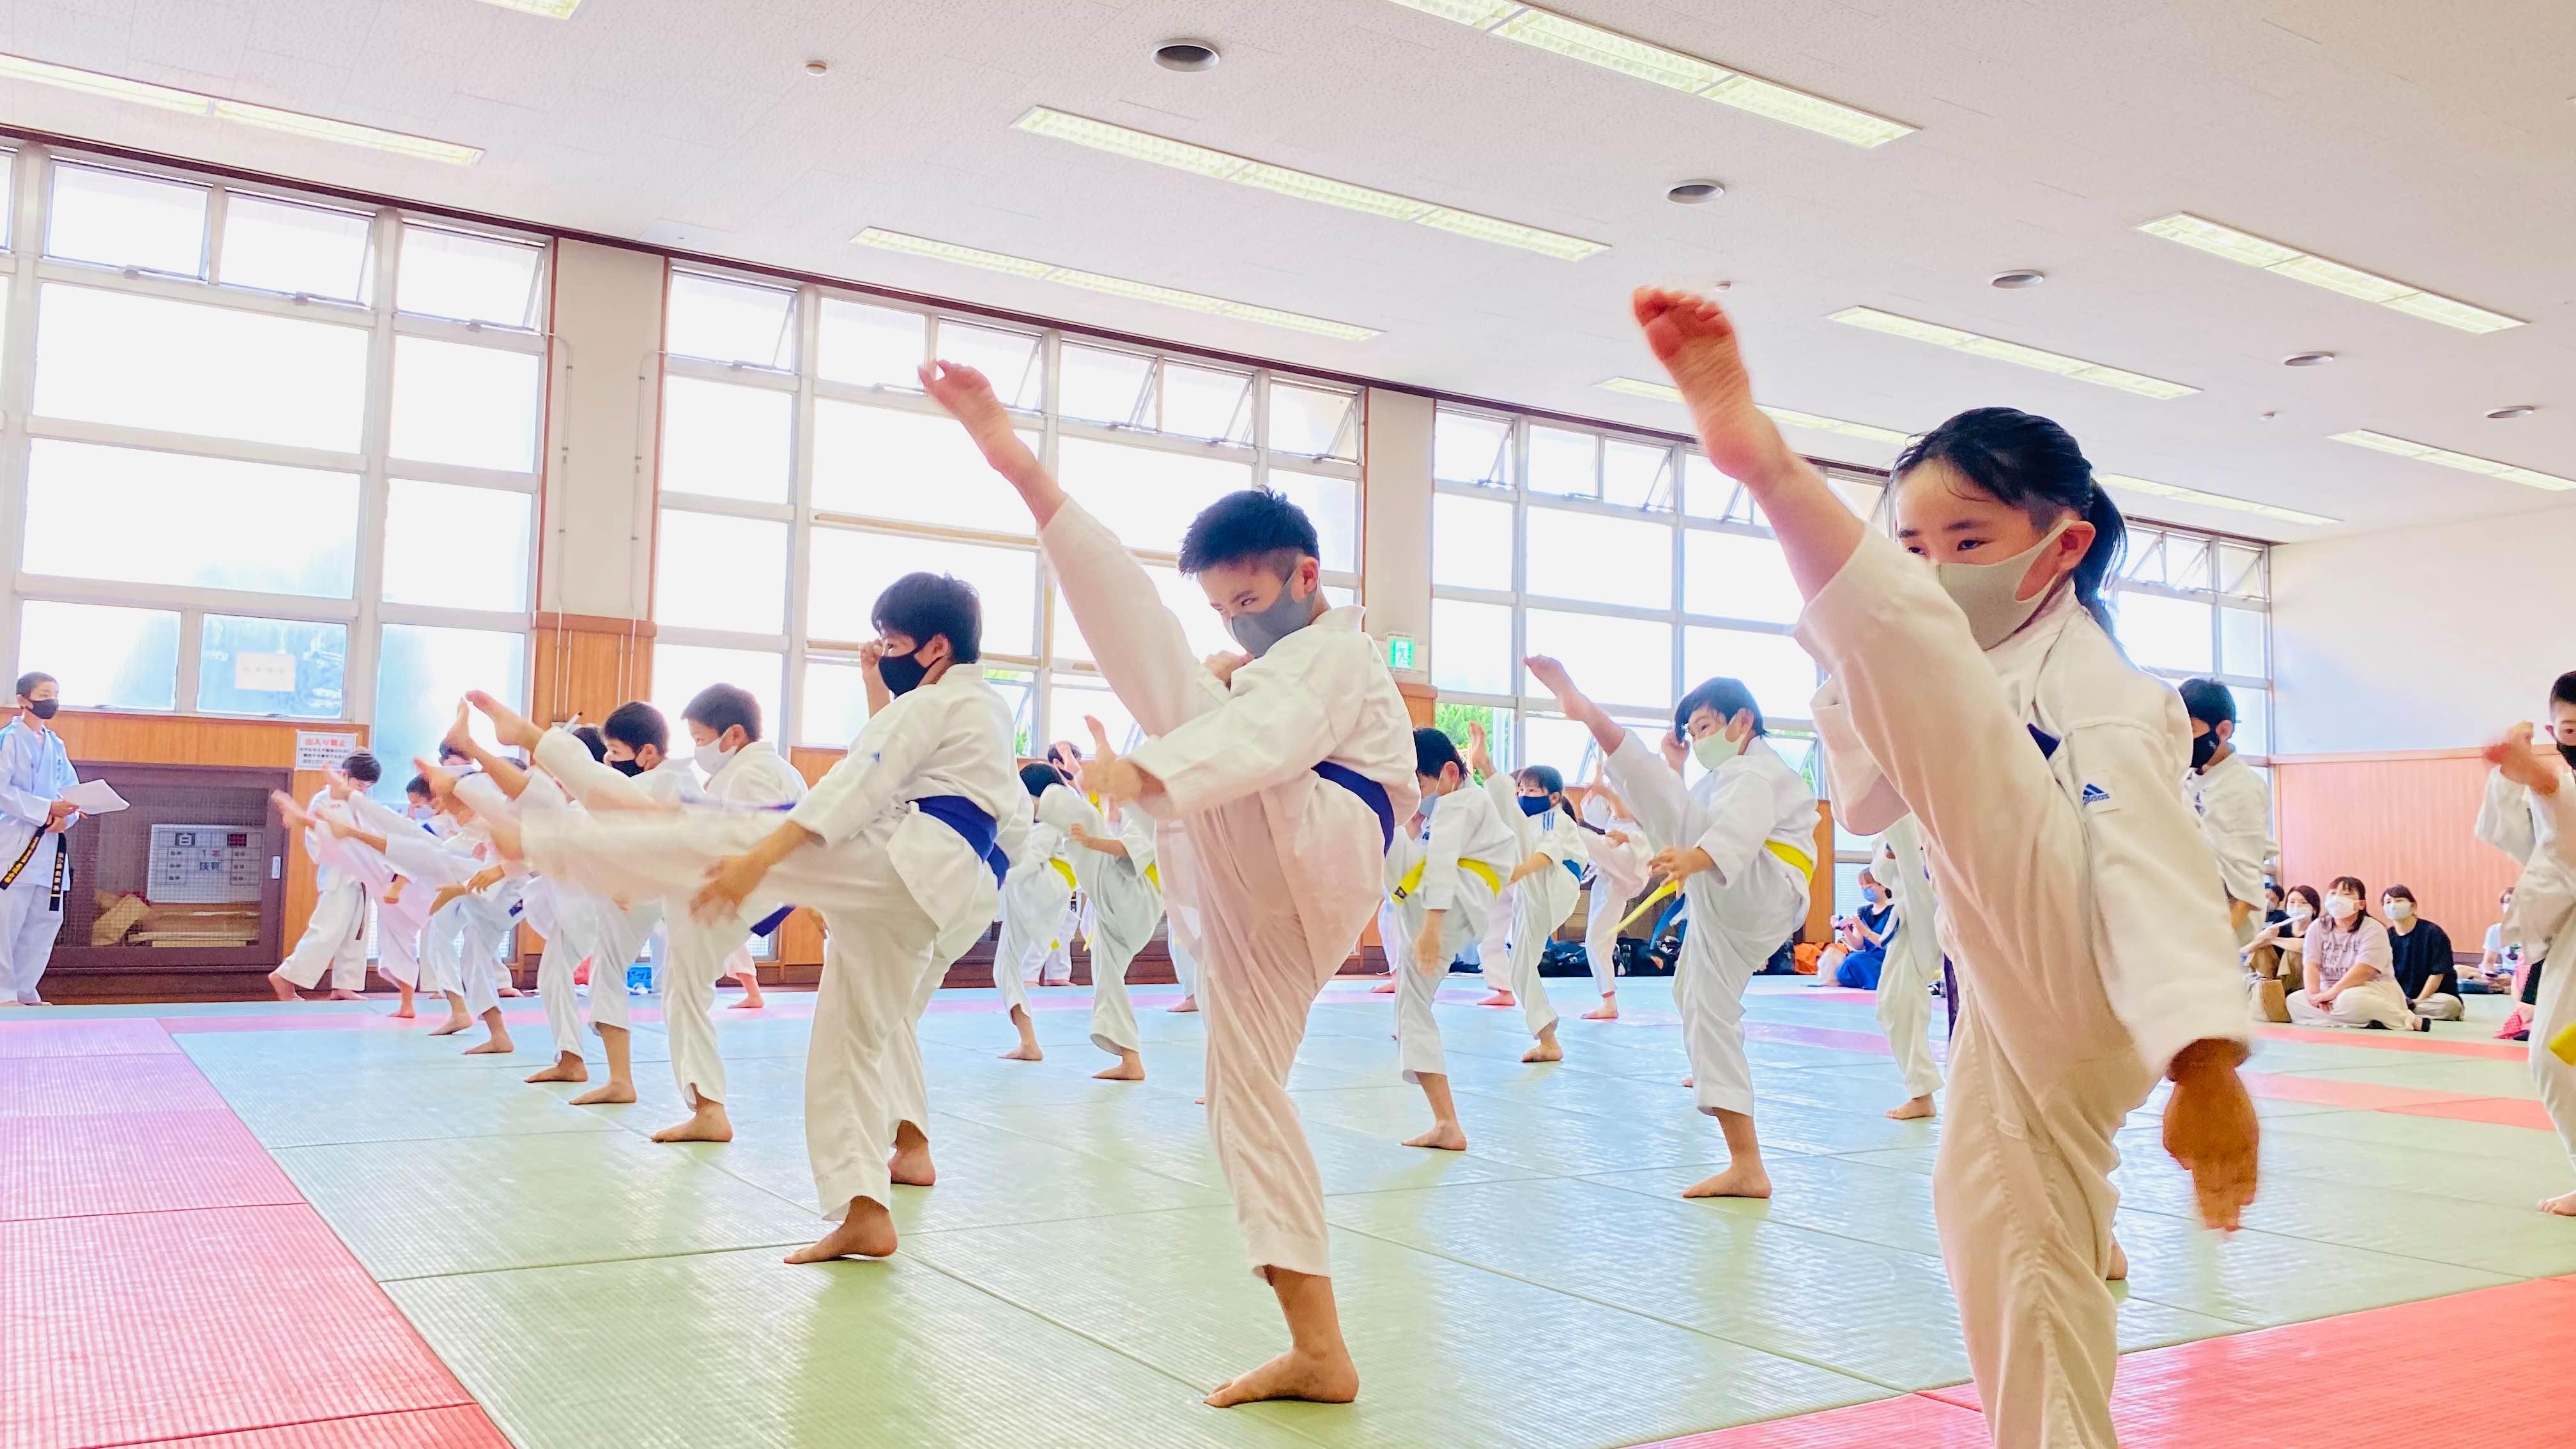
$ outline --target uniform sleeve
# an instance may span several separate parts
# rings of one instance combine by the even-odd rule
[[[1434,809],[1422,871],[1414,893],[1426,910],[1446,910],[1455,903],[1459,871],[1459,861],[1473,825],[1471,810],[1442,807]]]
[[[2509,818],[2521,822],[2527,854],[2537,847],[2529,843],[2536,835],[2531,826],[2531,810],[2536,806],[2555,822],[2550,849],[2560,864],[2576,869],[2576,778],[2563,763],[2552,761],[2551,766],[2558,774],[2558,789],[2545,796],[2506,781],[2491,772],[2488,799],[2498,815],[2506,812],[2498,802],[2500,792],[2508,792],[2513,806]],[[2487,840],[2488,809],[2482,809],[2479,821],[2479,837]]]
[[[1069,836],[1072,826],[1079,824],[1087,832],[1096,836],[1107,836],[1106,822],[1084,797],[1070,788],[1059,784],[1049,786],[1036,802],[1037,819]]]
[[[1158,858],[1156,844],[1157,836],[1156,823],[1142,811],[1130,809],[1122,812],[1119,838],[1126,847],[1129,860],[1139,875],[1155,866]]]
[[[1342,716],[1366,694],[1361,669],[1382,668],[1368,649],[1337,647],[1344,641],[1326,640],[1323,647],[1297,649],[1285,660],[1278,651],[1243,666],[1233,691],[1223,701],[1138,746],[1131,758],[1163,784],[1171,810],[1187,813],[1203,812],[1307,775],[1342,740]]]
[[[1678,775],[1632,731],[1625,732],[1607,760],[1611,781],[1627,804],[1652,848],[1662,848],[1689,842],[1698,834],[1691,826],[1692,802]]]
[[[1740,881],[1769,836],[1775,818],[1768,784],[1752,770],[1740,769],[1725,777],[1711,796],[1692,844],[1708,855],[1718,884],[1730,886]]]
[[[1589,833],[1560,812],[1552,828],[1537,833],[1535,848],[1560,864],[1571,863],[1578,866],[1589,865],[1591,858]]]
[[[1838,819],[1845,831],[1855,835],[1879,835],[1910,812],[1899,793],[1873,760],[1854,729],[1839,680],[1828,680],[1815,695],[1810,709],[1824,751],[1825,773]]]
[[[827,845],[838,845],[856,836],[893,805],[926,764],[938,742],[944,718],[938,708],[903,707],[920,692],[914,690],[871,718],[848,752],[786,814],[786,819],[816,835]],[[997,839],[1009,823],[997,821]]]
[[[1480,787],[1504,824],[1514,836],[1517,849],[1523,857],[1540,846],[1539,831],[1532,817],[1524,815],[1520,809],[1517,783],[1510,771],[1498,771],[1488,777]]]
[[[1076,502],[1068,501],[1039,533],[1066,604],[1091,647],[1098,670],[1149,736],[1168,733],[1182,722],[1227,700],[1228,692],[1191,649],[1184,629],[1125,545]]]
[[[2201,830],[2216,860],[2229,897],[2260,909],[2264,901],[2265,862],[2271,854],[2269,809],[2259,789],[2251,788],[2250,776],[2245,789],[2232,787],[2203,797],[2205,812],[2200,818]]]
[[[542,732],[533,756],[535,765],[557,780],[574,799],[597,808],[634,808],[658,803],[654,796],[623,773],[593,758],[584,744],[567,730],[550,728]]]
[[[519,814],[513,803],[489,776],[478,772],[459,778],[455,788],[456,793],[477,814],[488,814],[504,819],[516,819]]]
[[[2537,846],[2531,815],[2530,793],[2522,786],[2506,779],[2500,772],[2490,770],[2475,827],[2476,837],[2520,863],[2529,861]]]
[[[28,825],[41,827],[48,823],[52,795],[40,799],[34,792],[15,787],[11,782],[23,777],[34,778],[35,772],[29,745],[34,733],[26,728],[0,729],[0,813]]]

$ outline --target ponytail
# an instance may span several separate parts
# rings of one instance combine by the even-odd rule
[[[2091,485],[2091,497],[2083,512],[2084,519],[2095,527],[2094,540],[2071,574],[2077,601],[2088,611],[2105,632],[2115,634],[2113,613],[2105,589],[2125,554],[2127,529],[2125,518],[2115,501],[2097,481]]]
[[[2095,479],[2092,466],[2071,434],[2052,420],[2009,408],[1987,407],[1959,413],[1905,446],[1892,470],[1899,477],[1933,458],[1951,465],[1973,485],[2001,503],[2023,509],[2041,529],[2052,528],[2061,515],[2071,511],[2093,526],[2096,537],[2071,574],[2076,599],[2108,633],[2113,621],[2105,590],[2126,551],[2127,525],[2117,505]]]

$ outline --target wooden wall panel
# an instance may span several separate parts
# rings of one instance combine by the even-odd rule
[[[2322,892],[2331,877],[2348,874],[2364,881],[2374,895],[2390,883],[2404,883],[2416,893],[2424,917],[2445,927],[2457,949],[2474,950],[2496,916],[2495,896],[2518,875],[2518,864],[2476,839],[2473,831],[2488,769],[2474,749],[2276,758],[2269,763],[2275,791],[2276,836],[2282,848],[2283,884],[2310,884]]]
[[[540,725],[558,722],[576,714],[595,723],[625,701],[649,697],[654,626],[650,621],[563,614],[540,614],[537,619],[530,695],[532,716]]]
[[[1399,682],[1398,687],[1404,698],[1414,728],[1428,727],[1435,723],[1435,709],[1438,697],[1438,690],[1431,685],[1405,682]]]

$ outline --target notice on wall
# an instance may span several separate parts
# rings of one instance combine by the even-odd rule
[[[298,730],[295,769],[299,771],[325,771],[337,768],[347,756],[362,748],[356,731],[330,731]]]
[[[290,654],[273,652],[241,652],[234,655],[233,689],[244,692],[293,693],[297,687],[296,657]]]

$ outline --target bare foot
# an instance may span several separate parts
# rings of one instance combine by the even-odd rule
[[[298,999],[298,994],[294,984],[285,977],[282,969],[270,972],[267,978],[277,1000],[284,1002]]]
[[[562,1052],[554,1063],[524,1078],[527,1083],[553,1082],[585,1082],[589,1079],[586,1064],[582,1057]]]
[[[2112,1243],[2110,1264],[2105,1276],[2106,1281],[2115,1282],[2125,1281],[2129,1274],[2129,1261],[2124,1249],[2116,1240]]]
[[[1115,1081],[1145,1081],[1145,1072],[1139,1055],[1135,1053],[1121,1053],[1121,1060],[1094,1074],[1095,1079]]]
[[[845,1219],[813,1244],[788,1256],[784,1261],[790,1264],[809,1264],[852,1256],[880,1258],[892,1255],[897,1248],[897,1235],[887,1208],[869,1199],[855,1199]]]
[[[2576,1217],[2576,1191],[2556,1197],[2544,1200],[2538,1205],[2541,1211],[2560,1216]]]
[[[1195,1013],[1199,1010],[1194,995],[1185,995],[1180,1001],[1167,1009],[1170,1013]],[[1383,989],[1392,990],[1392,982]]]
[[[496,995],[505,998],[522,998],[527,994],[514,986],[505,985],[496,988]]]
[[[1371,994],[1394,994],[1397,989],[1397,981],[1392,977],[1374,985],[1370,988]]]
[[[1686,1088],[1695,1088],[1695,1077],[1691,1076],[1685,1076],[1680,1084]]]
[[[346,1001],[363,1000],[363,994],[359,992],[335,988],[329,994],[329,999]]]
[[[765,997],[756,982],[742,981],[744,992],[742,998],[732,1004],[730,1009],[741,1010],[759,1010],[765,1007]]]
[[[1912,1120],[1932,1118],[1937,1114],[1933,1096],[1927,1094],[1912,1099],[1886,1112],[1885,1116],[1893,1120]]]
[[[735,1133],[723,1102],[701,1098],[692,1116],[682,1122],[655,1132],[650,1139],[658,1143],[691,1142],[731,1142]]]
[[[1773,1186],[1765,1171],[1757,1166],[1731,1165],[1728,1169],[1687,1188],[1681,1193],[1684,1198],[1728,1197],[1766,1199],[1772,1195]]]
[[[1498,989],[1478,1004],[1485,1007],[1510,1007],[1517,1004],[1515,996],[1509,989]]]
[[[1463,1152],[1467,1146],[1467,1139],[1461,1124],[1454,1122],[1440,1122],[1427,1132],[1404,1142],[1404,1146]]]
[[[898,1140],[895,1151],[889,1160],[890,1177],[894,1183],[919,1187],[935,1186],[937,1178],[935,1166],[926,1138],[917,1138],[911,1141]]]
[[[514,1050],[514,1045],[506,1033],[496,1030],[483,1043],[467,1048],[464,1054],[470,1055],[493,1054],[511,1054]]]
[[[1563,1051],[1560,1044],[1550,1041],[1543,1041],[1534,1045],[1521,1060],[1525,1063],[1555,1062],[1563,1060]]]
[[[397,1019],[412,1019],[416,1016],[413,988],[403,986],[397,1009],[390,1014]]]
[[[1581,1015],[1583,1020],[1615,1020],[1619,1018],[1619,1010],[1614,1000],[1605,998],[1600,1006]]]
[[[1005,1060],[1034,1062],[1043,1060],[1043,1051],[1035,1044],[1023,1044],[1001,1054],[999,1059]]]
[[[1356,1398],[1358,1387],[1356,1367],[1345,1351],[1328,1357],[1303,1355],[1292,1350],[1214,1389],[1203,1401],[1207,1406],[1223,1408],[1251,1402],[1286,1399],[1326,1403],[1350,1403]]]
[[[466,1030],[472,1023],[470,1018],[460,1014],[451,1016],[448,1020],[432,1030],[429,1035],[434,1037],[452,1035]]]
[[[631,1104],[637,1100],[636,1090],[632,1082],[621,1082],[613,1079],[603,1085],[569,1099],[570,1105],[590,1105]]]

